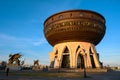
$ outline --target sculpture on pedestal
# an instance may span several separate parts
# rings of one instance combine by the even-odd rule
[[[21,64],[19,58],[21,58],[22,55],[19,53],[15,53],[17,54],[12,54],[14,55],[10,54],[9,57],[7,67],[9,67],[10,70],[21,70]]]
[[[21,55],[18,53],[17,53],[13,55],[11,53],[9,56],[9,60],[8,64],[13,64],[15,62],[16,65],[20,65],[20,61],[19,58],[23,55]]]
[[[34,66],[39,66],[39,60],[34,60]]]
[[[33,70],[40,70],[39,60],[34,60]]]

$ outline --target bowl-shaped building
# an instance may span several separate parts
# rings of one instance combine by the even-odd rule
[[[50,44],[54,46],[54,45],[58,43],[74,41],[87,42],[94,43],[92,44],[96,45],[100,42],[103,37],[104,36],[106,27],[105,26],[105,20],[103,16],[98,13],[92,11],[84,10],[68,10],[70,11],[66,11],[55,14],[46,19],[46,21],[44,23],[44,33],[46,38]]]

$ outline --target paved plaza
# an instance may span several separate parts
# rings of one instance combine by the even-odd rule
[[[85,78],[83,77],[83,73],[61,73],[63,72],[57,73],[45,72],[31,71],[24,71],[14,72],[10,72],[8,76],[7,77],[4,71],[0,71],[0,80],[120,80],[120,71],[116,71],[108,72],[104,73],[106,72],[102,73],[104,72],[99,73],[101,72],[97,73],[89,73],[91,72],[87,73],[87,75],[89,77]]]

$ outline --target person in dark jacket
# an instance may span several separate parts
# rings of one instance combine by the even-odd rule
[[[6,67],[5,72],[6,72],[6,76],[8,76],[9,71],[9,67]]]

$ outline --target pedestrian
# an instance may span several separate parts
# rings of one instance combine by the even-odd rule
[[[6,72],[6,76],[8,76],[9,71],[9,67],[6,67],[5,72]]]

